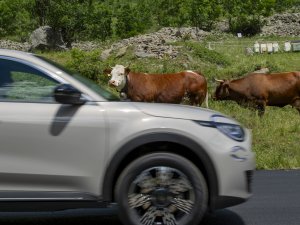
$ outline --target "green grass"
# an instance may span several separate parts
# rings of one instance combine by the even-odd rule
[[[281,41],[292,40],[292,38],[284,38],[270,37],[264,38],[260,37],[238,39],[230,36],[223,38],[222,42],[213,45],[213,50],[207,50],[208,44],[212,37],[201,43],[185,41],[173,44],[181,47],[179,56],[175,59],[170,60],[167,56],[163,59],[137,59],[134,55],[133,50],[130,48],[125,56],[119,58],[111,57],[103,62],[97,60],[99,49],[89,53],[76,52],[75,56],[69,52],[57,53],[53,52],[44,54],[45,56],[79,71],[83,74],[89,77],[96,77],[97,82],[105,86],[108,78],[102,73],[102,69],[117,64],[130,65],[131,70],[152,73],[162,73],[179,71],[188,69],[192,70],[201,71],[207,79],[209,87],[209,95],[212,95],[216,86],[213,78],[226,79],[231,79],[240,77],[254,70],[258,65],[270,68],[271,72],[296,71],[300,71],[300,52],[288,53],[282,52],[271,54],[256,54],[252,56],[245,55],[245,48],[253,46],[255,40],[266,41]],[[253,139],[253,150],[256,154],[257,169],[289,169],[300,168],[300,115],[296,110],[289,106],[283,108],[267,107],[265,115],[260,118],[255,111],[241,107],[234,102],[215,102],[210,99],[209,104],[211,109],[219,111],[236,119],[241,123],[252,131]]]

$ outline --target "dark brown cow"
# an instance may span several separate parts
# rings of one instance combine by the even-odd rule
[[[127,68],[121,65],[117,65],[110,70],[105,72],[110,72],[111,78],[108,85],[115,87],[120,93],[125,93],[128,98],[133,101],[144,102],[174,103],[179,103],[187,96],[191,105],[201,105],[206,98],[206,107],[208,107],[207,98],[207,82],[203,75],[200,74],[193,71],[187,71],[171,74],[154,74],[138,73],[132,72]]]
[[[275,106],[282,107],[287,105],[291,105],[297,109],[300,114],[300,72],[286,72],[284,73],[275,73],[271,74],[255,73],[250,74],[242,78],[230,81],[228,80],[217,80],[219,84],[216,89],[214,97],[215,100],[233,100],[240,104],[244,105],[245,104],[258,110],[261,117],[264,113],[266,106]]]

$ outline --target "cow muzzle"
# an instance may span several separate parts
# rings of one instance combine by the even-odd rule
[[[109,80],[108,84],[109,84],[110,87],[117,87],[118,85],[118,83],[114,80]]]

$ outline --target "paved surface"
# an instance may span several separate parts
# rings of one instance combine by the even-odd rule
[[[215,215],[206,217],[203,222],[204,225],[300,225],[300,170],[294,170],[292,171],[257,171],[254,176],[253,190],[254,194],[250,200],[243,204],[215,212]]]
[[[204,219],[201,225],[300,225],[300,170],[293,170],[291,171],[257,171],[254,176],[254,182],[253,189],[254,195],[250,200],[243,204],[215,212],[213,215],[207,215]],[[30,213],[0,213],[0,224],[9,224],[13,225],[17,224],[52,225],[66,224],[71,225],[121,225],[116,216],[98,216],[104,213],[114,213],[110,210],[103,211],[97,210],[73,210],[69,211],[48,213],[40,213],[36,214]]]

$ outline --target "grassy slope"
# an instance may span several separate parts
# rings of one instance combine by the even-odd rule
[[[97,62],[97,68],[104,68],[108,65],[121,64],[128,65],[130,62],[130,66],[133,71],[138,71],[158,73],[171,72],[187,69],[191,69],[202,72],[206,77],[209,83],[209,92],[212,94],[216,85],[213,81],[213,78],[236,78],[254,70],[257,65],[268,66],[272,72],[289,71],[300,70],[300,52],[294,53],[259,54],[251,56],[245,56],[245,47],[251,47],[257,39],[264,40],[260,38],[244,39],[229,38],[222,43],[212,44],[213,51],[207,50],[208,42],[202,43],[181,42],[173,44],[182,46],[180,56],[176,59],[171,60],[166,57],[165,59],[135,59],[133,52],[129,49],[125,57],[119,58],[110,57],[106,62]],[[247,127],[252,130],[253,138],[253,149],[256,153],[257,157],[257,167],[260,169],[281,169],[300,168],[300,117],[297,111],[289,106],[283,108],[267,107],[266,113],[263,118],[259,118],[255,112],[249,109],[242,108],[233,102],[214,102],[210,100],[210,108],[224,113],[235,118]],[[45,53],[44,55],[66,65],[72,66],[72,57],[68,51],[63,53]],[[102,83],[106,83],[100,70],[99,76]],[[281,41],[286,40],[274,37],[267,40]],[[85,72],[84,68],[81,72]]]

